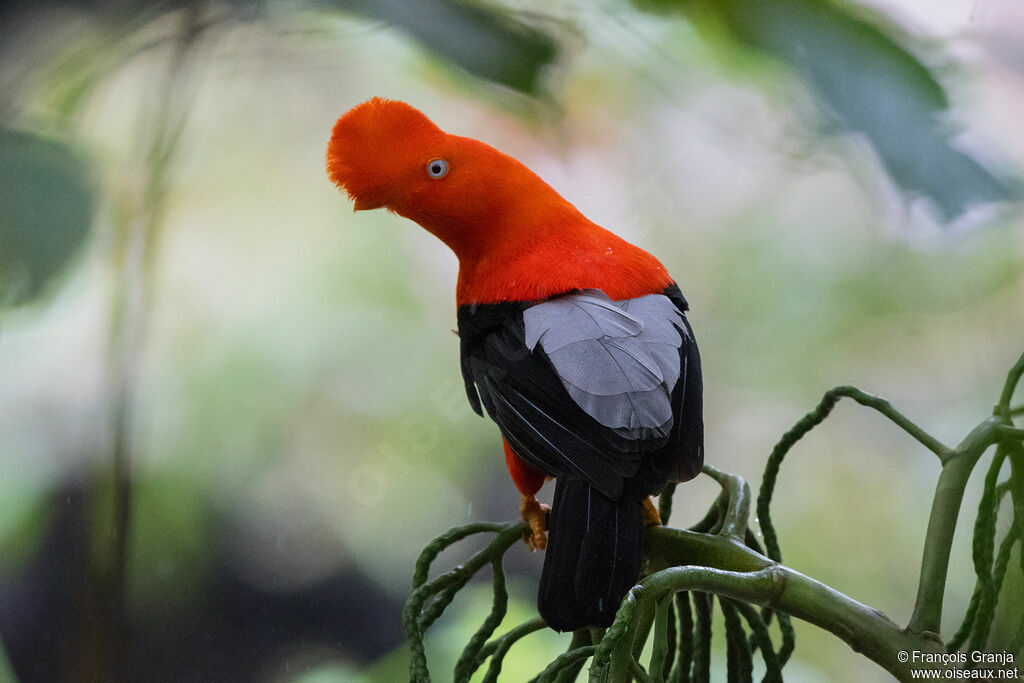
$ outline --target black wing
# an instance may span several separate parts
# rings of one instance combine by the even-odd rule
[[[576,292],[539,303],[516,303],[464,306],[459,309],[459,331],[462,342],[462,369],[469,400],[479,414],[485,408],[515,452],[532,466],[552,476],[576,475],[613,500],[621,495],[624,479],[638,477],[641,470],[652,494],[668,480],[689,480],[700,470],[703,454],[700,363],[690,327],[682,314],[687,304],[674,286],[663,294],[621,302],[611,302],[599,291]]]

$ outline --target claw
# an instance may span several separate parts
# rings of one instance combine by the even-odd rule
[[[644,501],[643,506],[643,523],[645,527],[661,524],[660,513],[657,506],[651,497],[647,497]]]
[[[538,549],[545,550],[547,543],[547,536],[546,532],[547,522],[547,516],[551,509],[549,505],[538,502],[534,496],[523,496],[520,507],[522,518],[529,524],[530,532],[524,539],[532,552]]]

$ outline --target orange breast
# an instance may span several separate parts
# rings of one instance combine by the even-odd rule
[[[601,289],[614,301],[661,292],[674,282],[664,266],[650,254],[592,223],[586,231],[567,231],[562,235],[550,236],[539,244],[520,244],[506,250],[493,250],[481,258],[461,260],[457,293],[457,305],[472,303],[495,303],[503,301],[534,301],[577,289]]]

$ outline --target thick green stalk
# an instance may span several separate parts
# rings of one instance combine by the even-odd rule
[[[973,468],[985,450],[999,439],[998,431],[1003,419],[994,415],[979,424],[944,462],[937,484],[926,534],[917,597],[913,614],[907,627],[910,632],[917,634],[940,634],[942,608],[951,548],[964,492]]]
[[[909,679],[910,668],[900,660],[900,652],[944,652],[942,641],[925,634],[909,633],[891,621],[881,612],[858,602],[819,582],[784,566],[774,563],[760,570],[747,572],[726,571],[705,566],[672,567],[647,577],[627,595],[614,623],[594,654],[590,681],[613,683],[628,680],[633,664],[633,639],[637,625],[660,599],[680,591],[703,591],[771,608],[805,620],[840,637],[856,651],[871,659],[901,680]],[[717,557],[714,547],[709,547],[708,559]],[[915,662],[917,670],[930,665]]]
[[[717,535],[659,526],[653,526],[646,529],[646,543],[652,571],[680,565],[696,565],[742,572],[753,572],[776,564],[772,560],[754,551],[738,541]]]
[[[741,541],[744,539],[748,525],[751,497],[750,490],[745,480],[740,476],[724,472],[705,464],[702,471],[716,480],[723,487],[723,492],[727,497],[727,503],[719,534],[728,537]]]
[[[967,482],[980,457],[993,445],[1000,447],[986,480],[985,493],[996,507],[1003,494],[1012,490],[1015,518],[992,567],[988,602],[994,600],[1009,562],[1011,549],[1024,535],[1024,432],[1013,424],[1010,403],[1024,371],[1024,355],[1009,376],[993,415],[974,428],[957,448],[949,449],[894,409],[888,402],[852,387],[838,387],[827,393],[818,407],[788,431],[770,456],[758,501],[767,557],[748,528],[750,492],[742,478],[706,466],[704,472],[718,481],[723,490],[706,517],[689,531],[655,526],[646,531],[646,553],[652,573],[627,594],[612,626],[603,633],[577,633],[569,650],[549,665],[535,681],[571,681],[591,654],[590,681],[655,681],[688,679],[690,667],[697,678],[709,676],[712,602],[717,595],[726,618],[730,679],[747,680],[750,676],[752,646],[764,653],[768,680],[781,680],[781,671],[793,647],[789,617],[799,618],[832,633],[901,680],[928,668],[938,671],[944,664],[924,662],[915,654],[944,654],[946,649],[938,634],[952,541]],[[878,410],[939,457],[942,463],[925,540],[917,602],[908,628],[901,628],[880,612],[781,564],[767,510],[778,471],[785,454],[801,437],[823,421],[842,396]],[[504,654],[517,639],[544,626],[532,621],[484,645],[504,613],[504,578],[500,568],[501,555],[524,533],[522,522],[507,524],[480,524],[454,529],[431,543],[420,557],[404,616],[412,650],[411,677],[429,681],[422,643],[423,632],[444,610],[456,593],[487,561],[495,567],[495,608],[470,643],[456,671],[464,680],[489,656],[493,656],[487,680],[496,678]],[[429,567],[443,548],[472,533],[497,532],[490,546],[457,567],[428,582]],[[974,599],[964,624],[976,649],[989,631],[992,604]],[[992,554],[975,534],[975,562],[981,582],[993,561]],[[653,625],[656,635],[648,673],[637,661]],[[775,653],[768,628],[772,614],[777,612],[783,634],[782,647]],[[1011,480],[997,484],[1003,454],[1011,461]],[[665,489],[662,512],[667,517],[671,504],[671,489]],[[995,532],[983,519],[976,524],[986,538]],[[689,613],[689,595],[695,604],[696,619]],[[754,634],[749,641],[740,615]],[[678,625],[673,600],[679,594]],[[1017,640],[1024,641],[1024,620]],[[753,604],[765,608],[759,615]]]

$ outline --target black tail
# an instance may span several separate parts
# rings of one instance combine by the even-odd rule
[[[619,500],[613,501],[590,487],[584,480],[562,476],[557,479],[549,526],[549,540],[540,585],[538,604],[540,614],[550,627],[558,631],[570,631],[587,626],[606,627],[611,624],[623,597],[638,579],[643,553],[643,496],[631,490],[628,482]]]

